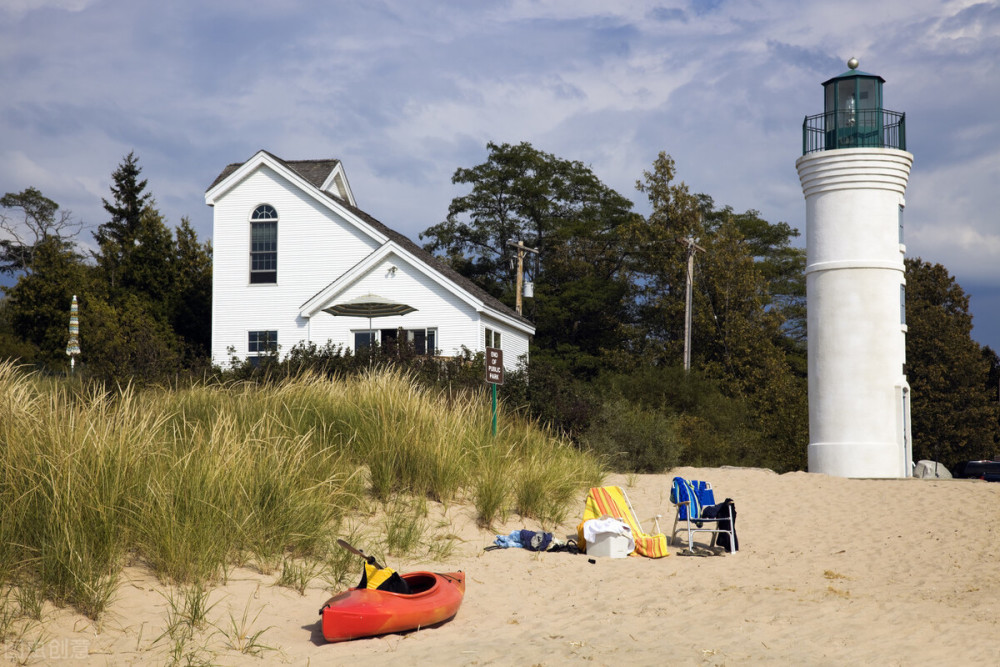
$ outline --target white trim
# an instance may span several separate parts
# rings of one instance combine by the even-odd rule
[[[838,270],[845,269],[875,269],[892,270],[901,272],[905,272],[905,266],[902,261],[890,261],[870,259],[859,259],[855,260],[843,260],[819,262],[811,264],[805,268],[804,273],[807,274],[820,271]]]
[[[902,197],[906,188],[914,156],[907,152],[894,149],[865,148],[861,149],[842,149],[814,152],[801,157],[795,162],[803,192],[806,199],[820,193],[838,190],[878,189],[896,192]]]
[[[205,199],[207,205],[214,206],[216,201],[256,170],[263,166],[268,167],[291,182],[297,187],[312,195],[314,199],[381,244],[387,241],[388,237],[373,228],[351,211],[343,206],[339,198],[330,196],[302,177],[292,169],[279,162],[265,151],[261,150],[232,173],[206,192]]]
[[[337,164],[327,177],[321,186],[320,189],[343,199],[352,206],[358,207],[351,189],[345,172],[343,168],[342,162],[338,161]]]

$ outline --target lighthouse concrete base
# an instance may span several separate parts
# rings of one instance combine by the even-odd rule
[[[846,478],[898,478],[907,476],[901,465],[898,443],[882,443],[848,442],[826,443],[819,442],[808,444],[808,471]]]

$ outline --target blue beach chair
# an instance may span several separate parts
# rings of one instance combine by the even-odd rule
[[[695,480],[689,481],[680,477],[674,477],[670,498],[677,508],[671,539],[675,541],[679,522],[683,522],[681,530],[686,528],[688,549],[693,551],[693,533],[698,532],[707,532],[712,533],[711,547],[715,547],[719,534],[728,535],[728,550],[731,554],[738,548],[735,535],[733,505],[727,501],[724,506],[724,513],[720,516],[705,516],[705,509],[717,507],[711,483]]]

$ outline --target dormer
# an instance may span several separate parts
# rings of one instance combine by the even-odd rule
[[[320,187],[320,189],[338,198],[352,206],[356,207],[357,205],[352,192],[341,162],[338,160],[333,168]]]

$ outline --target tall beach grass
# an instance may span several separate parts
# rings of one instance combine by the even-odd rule
[[[113,598],[121,568],[128,560],[143,560],[166,581],[189,586],[222,577],[235,565],[252,564],[264,571],[281,569],[283,578],[304,590],[304,574],[325,569],[333,579],[343,578],[344,556],[332,545],[340,535],[361,536],[377,551],[399,553],[419,549],[431,524],[419,509],[425,502],[471,501],[485,526],[516,512],[548,526],[560,522],[580,490],[599,482],[603,474],[598,461],[536,425],[502,413],[498,435],[490,435],[490,404],[473,396],[446,396],[426,390],[401,372],[379,372],[335,382],[309,375],[272,385],[200,385],[188,388],[108,391],[23,373],[10,363],[0,363],[0,588],[32,589],[59,603],[68,603],[96,618]]]

